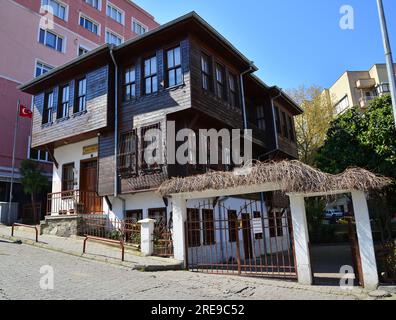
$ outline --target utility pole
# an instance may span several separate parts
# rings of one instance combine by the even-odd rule
[[[377,0],[378,9],[379,13],[381,28],[384,46],[388,74],[389,82],[389,86],[392,99],[393,111],[394,118],[396,127],[396,82],[392,54],[389,38],[386,21],[383,4],[382,0]]]

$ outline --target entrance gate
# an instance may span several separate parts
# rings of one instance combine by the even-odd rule
[[[247,276],[298,279],[295,264],[294,246],[292,224],[289,208],[271,208],[267,210],[261,206],[261,201],[238,199],[231,206],[223,203],[201,202],[196,207],[187,209],[186,233],[186,246],[187,266],[190,271],[220,274],[229,274]]]

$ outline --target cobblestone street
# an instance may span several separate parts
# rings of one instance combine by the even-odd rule
[[[183,271],[175,271],[148,273],[136,271],[128,268],[72,256],[26,245],[0,240],[0,299],[140,299],[147,300],[170,299],[211,299],[215,300],[222,299],[348,299],[366,298],[362,291],[345,292],[338,288],[310,287],[301,286],[295,283],[225,276],[199,274]],[[40,269],[44,264],[53,267],[54,273],[54,290],[41,290],[40,285]]]

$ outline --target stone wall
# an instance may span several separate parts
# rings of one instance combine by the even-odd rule
[[[51,216],[45,218],[45,222],[42,222],[40,228],[42,234],[53,235],[61,237],[66,237],[75,236],[77,235],[79,216]]]

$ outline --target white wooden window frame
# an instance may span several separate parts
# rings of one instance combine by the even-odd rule
[[[120,25],[125,25],[125,11],[120,8],[111,2],[109,1],[107,1],[106,4],[106,16],[110,18],[118,23],[122,24]],[[115,19],[109,15],[107,13],[107,7],[109,6],[117,11],[121,14],[121,22]]]
[[[101,24],[92,18],[85,14],[81,12],[79,14],[78,25],[94,34],[98,35],[96,36],[101,36]],[[97,30],[98,32],[96,33],[86,28],[80,24],[81,18],[82,18],[89,21],[94,24],[97,25]]]

